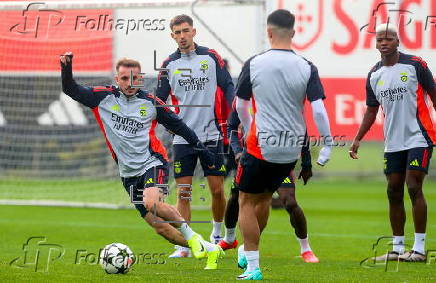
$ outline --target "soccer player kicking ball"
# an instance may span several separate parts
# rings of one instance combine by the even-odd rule
[[[376,47],[381,55],[381,60],[371,70],[368,75],[366,87],[366,100],[367,108],[361,125],[350,149],[350,157],[356,160],[360,142],[371,127],[381,105],[385,117],[384,126],[385,149],[384,158],[385,165],[384,170],[387,180],[387,193],[389,201],[389,213],[391,226],[393,234],[393,251],[375,259],[378,260],[397,260],[422,262],[426,260],[425,251],[425,245],[427,214],[427,207],[422,188],[424,179],[428,171],[433,148],[436,143],[436,134],[426,101],[426,94],[428,95],[436,108],[436,92],[433,76],[426,63],[419,57],[398,52],[399,40],[396,28],[390,24],[383,24],[376,27]],[[412,204],[413,217],[415,230],[415,240],[412,250],[405,252],[404,243],[404,227],[406,219],[405,209],[403,200],[405,183],[406,183]]]
[[[304,261],[308,263],[318,263],[319,259],[314,254],[309,244],[306,219],[303,211],[297,202],[295,195],[295,183],[293,170],[282,183],[277,191],[281,202],[290,216],[290,222],[295,231],[300,246],[301,256]],[[238,197],[239,199],[239,191],[234,181],[230,196],[227,202],[225,217],[225,238],[218,243],[224,250],[236,248],[238,244],[236,237],[236,225],[238,220],[239,206]],[[241,134],[239,130],[240,121],[236,111],[232,111],[228,123],[228,134],[231,145],[238,163],[243,151],[240,138]],[[312,176],[312,170],[311,157],[308,144],[306,140],[303,146],[301,154],[301,171],[298,177],[303,179],[305,185]],[[244,246],[242,245],[238,248],[239,253],[243,253]]]
[[[272,48],[265,52],[251,58],[244,64],[238,81],[236,107],[240,119],[246,134],[246,148],[240,160],[236,175],[236,183],[239,189],[239,222],[244,241],[244,254],[238,259],[238,263],[247,262],[246,266],[239,264],[247,270],[237,278],[241,280],[259,280],[263,277],[259,265],[259,242],[261,234],[267,223],[272,195],[294,168],[297,160],[301,153],[302,146],[298,139],[305,136],[306,128],[303,112],[303,105],[306,98],[310,101],[314,118],[320,135],[324,137],[331,137],[328,117],[323,103],[324,93],[317,69],[314,65],[292,51],[291,46],[294,29],[295,16],[288,11],[280,9],[270,14],[267,20],[267,35]],[[332,141],[326,138],[329,143],[322,148],[317,162],[323,165],[329,160],[332,146]],[[249,111],[252,106],[253,118]]]
[[[168,184],[168,165],[166,151],[155,135],[155,127],[158,122],[169,130],[181,136],[191,144],[202,160],[207,166],[214,167],[214,156],[199,140],[195,133],[161,101],[152,95],[132,86],[140,83],[141,78],[140,74],[141,68],[139,62],[129,59],[121,59],[116,66],[117,73],[115,79],[117,86],[97,87],[87,87],[77,84],[73,78],[72,69],[72,53],[68,52],[60,57],[62,73],[62,85],[64,93],[86,106],[91,108],[102,131],[114,159],[117,163],[122,182],[140,214],[155,230],[159,234],[171,242],[183,246],[190,247],[196,258],[208,257],[205,269],[217,269],[217,259],[223,255],[222,249],[218,246],[205,241],[187,225],[176,208],[163,202],[163,194],[157,184]],[[133,82],[129,81],[132,75]]]
[[[165,103],[170,95],[172,105],[184,105],[184,107],[176,107],[176,112],[191,129],[196,133],[199,138],[215,155],[215,166],[212,170],[203,161],[201,164],[204,174],[207,179],[211,193],[212,200],[213,229],[209,240],[214,243],[218,243],[222,239],[221,229],[226,203],[224,192],[224,177],[226,173],[223,157],[223,147],[221,125],[226,122],[228,114],[234,95],[234,87],[230,75],[226,69],[224,62],[215,50],[196,45],[193,40],[196,34],[196,30],[193,26],[193,19],[186,15],[180,15],[173,18],[170,23],[171,35],[177,44],[179,48],[165,60],[161,68],[169,69],[160,73],[158,81],[157,96]],[[178,189],[177,207],[181,214],[187,221],[191,221],[191,211],[190,202],[192,179],[199,155],[188,141],[181,136],[176,134],[173,141],[174,159],[174,174]],[[176,251],[169,257],[189,257],[189,250],[176,247]]]

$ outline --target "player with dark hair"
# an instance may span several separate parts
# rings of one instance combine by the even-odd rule
[[[423,191],[423,182],[428,171],[433,148],[436,144],[436,132],[430,116],[429,108],[426,101],[426,95],[428,95],[436,109],[436,90],[433,76],[425,61],[419,57],[398,52],[399,40],[396,27],[388,23],[376,26],[376,47],[381,55],[381,60],[369,72],[366,85],[366,100],[367,108],[361,125],[350,149],[350,157],[356,160],[360,143],[375,121],[380,105],[384,114],[384,137],[385,141],[384,158],[384,170],[387,180],[387,194],[389,202],[389,214],[393,237],[393,250],[375,259],[380,261],[397,260],[415,262],[426,262],[425,244],[427,217],[427,206]],[[412,250],[405,252],[404,242],[405,244],[404,229],[406,217],[403,196],[406,183],[411,201],[415,232],[414,244]]]
[[[297,202],[295,195],[295,181],[294,172],[292,171],[282,183],[277,191],[280,203],[286,210],[290,217],[290,222],[295,231],[295,233],[300,245],[301,256],[304,261],[308,263],[318,263],[319,259],[314,254],[309,244],[306,219],[303,211]],[[224,239],[218,243],[224,250],[236,248],[238,244],[236,237],[236,226],[238,218],[239,208],[239,191],[234,182],[231,191],[230,196],[227,202],[225,217],[225,227],[226,227]],[[232,111],[228,123],[228,135],[231,147],[235,153],[236,159],[238,163],[243,151],[242,140],[242,134],[239,130],[240,122],[236,111]],[[309,144],[306,139],[302,148],[301,157],[301,170],[298,179],[302,178],[305,185],[312,176],[312,171],[311,156],[309,148]]]
[[[175,105],[176,113],[197,135],[202,142],[215,154],[215,169],[208,168],[205,163],[201,162],[204,175],[207,179],[212,198],[213,229],[209,239],[217,244],[222,238],[221,229],[226,203],[224,192],[224,178],[226,171],[223,159],[223,133],[225,133],[225,126],[234,96],[234,87],[230,75],[224,66],[224,62],[215,50],[197,45],[194,41],[196,30],[193,26],[192,18],[186,15],[178,15],[171,20],[170,25],[172,37],[178,45],[178,49],[165,60],[162,66],[165,70],[160,72],[158,80],[157,95],[161,100],[166,101],[171,97],[171,104]],[[174,174],[178,189],[177,207],[181,214],[187,221],[191,220],[190,200],[192,180],[199,155],[183,137],[176,134],[173,141],[174,159]],[[176,251],[169,257],[189,257],[189,250],[176,247]],[[181,104],[185,107],[176,107]]]
[[[325,95],[316,67],[311,63],[293,52],[291,48],[295,18],[289,11],[281,9],[269,14],[267,21],[267,33],[271,49],[249,59],[244,65],[238,80],[236,108],[245,133],[246,149],[240,159],[235,179],[239,190],[239,222],[244,241],[244,253],[238,253],[238,265],[247,270],[237,278],[243,280],[259,280],[263,278],[259,265],[259,243],[261,234],[267,223],[272,195],[294,168],[297,160],[301,153],[302,144],[298,140],[305,137],[306,126],[303,114],[304,99],[310,100],[314,119],[320,135],[326,137],[331,137],[328,117],[323,102]],[[329,160],[332,147],[332,140],[326,138],[324,146],[321,150],[317,163],[323,165]]]
[[[109,149],[118,166],[122,182],[126,190],[139,213],[156,232],[171,242],[183,246],[189,246],[196,258],[208,257],[206,269],[217,269],[217,259],[224,254],[222,249],[217,245],[204,241],[202,237],[193,231],[185,221],[176,208],[163,202],[164,194],[158,185],[168,186],[168,161],[166,151],[155,134],[155,129],[158,122],[169,130],[184,137],[193,147],[205,164],[210,167],[214,166],[213,154],[199,140],[195,133],[160,100],[151,94],[136,87],[141,81],[141,68],[139,62],[125,58],[119,61],[116,65],[117,72],[115,78],[117,86],[87,87],[77,84],[73,78],[72,69],[72,53],[68,52],[60,57],[61,64],[62,86],[64,93],[84,105],[91,108],[106,140]]]

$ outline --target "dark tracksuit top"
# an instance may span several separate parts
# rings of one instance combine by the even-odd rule
[[[160,72],[158,79],[157,95],[162,101],[167,102],[168,97],[171,97],[171,105],[210,105],[210,107],[176,107],[175,111],[183,120],[197,135],[202,142],[213,141],[226,138],[226,123],[234,96],[234,86],[230,75],[224,66],[224,62],[215,50],[196,45],[196,49],[188,54],[182,53],[178,50],[169,56],[164,62],[162,67],[169,70]],[[183,137],[176,135],[173,141],[174,144],[187,144],[187,142]],[[181,69],[189,69],[189,71]]]
[[[79,85],[74,81],[72,73],[72,64],[62,65],[62,85],[64,93],[84,105],[91,108],[98,123],[103,133],[110,151],[119,168],[120,177],[129,177],[140,176],[153,167],[167,164],[168,157],[165,149],[154,133],[158,122],[170,131],[183,137],[188,143],[195,145],[199,140],[196,134],[173,112],[159,99],[148,93],[141,90],[131,97],[126,96],[115,86],[104,86],[88,87]]]

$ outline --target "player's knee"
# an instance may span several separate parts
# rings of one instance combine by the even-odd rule
[[[420,199],[423,199],[424,197],[422,190],[420,186],[414,186],[416,187],[411,186],[409,187],[408,185],[408,191],[410,198],[412,202],[413,203]]]
[[[160,204],[158,201],[154,201],[150,199],[144,199],[144,206],[146,207],[147,211],[154,212],[152,213],[159,211],[161,209],[161,205]]]
[[[423,196],[422,187],[422,181],[417,179],[418,178],[408,178],[406,181],[407,186],[409,195],[412,202],[414,202],[419,199],[425,197]]]
[[[298,208],[298,204],[295,200],[291,201],[293,200],[286,200],[286,202],[284,202],[284,206],[287,211],[291,212]]]
[[[409,178],[406,182],[408,190],[417,190],[415,191],[421,190],[422,186],[422,181],[418,180],[417,180],[414,178]]]
[[[397,204],[399,204],[403,202],[403,190],[398,187],[390,185],[389,187],[388,185],[387,192],[388,198],[390,203]]]

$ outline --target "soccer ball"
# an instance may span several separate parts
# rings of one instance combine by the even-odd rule
[[[129,271],[135,260],[134,254],[128,246],[120,243],[113,243],[108,245],[107,245],[101,250],[100,255],[100,264],[105,271],[109,274],[125,274]]]

